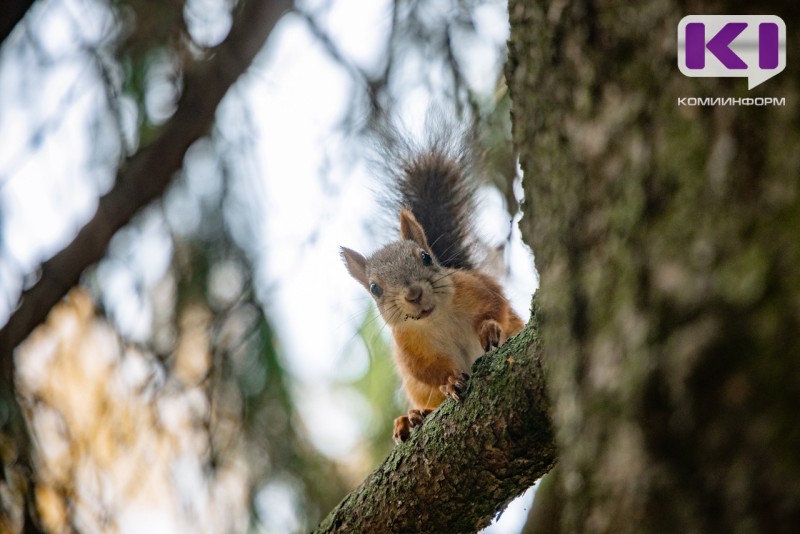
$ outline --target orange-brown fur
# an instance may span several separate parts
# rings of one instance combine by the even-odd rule
[[[435,352],[430,345],[430,338],[424,328],[408,329],[395,328],[393,332],[397,348],[396,355],[399,371],[407,394],[414,408],[432,410],[444,401],[445,395],[439,388],[447,383],[447,378],[462,372],[450,355]],[[486,340],[481,338],[482,326],[488,322],[495,321],[499,324],[502,334],[496,345],[501,344],[521,330],[524,324],[513,310],[505,297],[499,284],[488,276],[477,271],[456,271],[451,275],[455,289],[450,309],[446,310],[451,315],[462,314],[472,318],[475,345],[484,347]]]
[[[474,206],[471,187],[464,178],[470,167],[467,147],[444,134],[434,139],[429,149],[415,152],[407,142],[388,143],[386,147],[389,160],[393,162],[399,200],[400,240],[388,244],[368,257],[342,246],[341,252],[349,273],[372,295],[383,318],[392,331],[396,346],[395,355],[398,371],[412,407],[408,414],[395,420],[394,437],[396,441],[405,441],[413,427],[420,425],[428,413],[440,405],[447,396],[459,401],[464,397],[473,362],[483,353],[500,345],[523,328],[523,323],[512,309],[499,284],[489,276],[478,271],[470,253],[471,229]],[[399,147],[400,153],[392,152]]]

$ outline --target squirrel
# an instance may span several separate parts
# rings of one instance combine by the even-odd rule
[[[368,257],[342,246],[341,255],[348,271],[373,297],[382,317],[391,329],[394,340],[396,366],[412,408],[404,415],[395,419],[393,437],[396,444],[407,440],[412,430],[422,424],[423,420],[449,396],[459,403],[464,398],[472,364],[485,352],[499,346],[523,328],[524,324],[512,308],[498,282],[476,268],[470,244],[476,242],[471,230],[474,210],[474,191],[466,179],[471,167],[470,151],[458,137],[441,134],[421,148],[395,137],[384,145],[384,161],[393,179],[391,188],[395,196],[391,205],[399,211],[400,239],[387,245]]]

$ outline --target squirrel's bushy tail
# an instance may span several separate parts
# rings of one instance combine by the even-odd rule
[[[475,213],[474,184],[470,177],[474,167],[469,139],[464,128],[452,127],[441,121],[436,125],[429,117],[426,139],[422,144],[415,143],[395,130],[383,132],[380,154],[383,166],[393,178],[391,186],[391,202],[395,215],[401,206],[410,209],[423,228],[433,253],[441,264],[449,268],[475,269],[473,254],[475,241],[471,223]]]

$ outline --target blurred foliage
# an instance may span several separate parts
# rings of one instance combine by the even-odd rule
[[[257,226],[260,217],[235,204],[235,187],[245,188],[244,197],[253,195],[252,145],[246,143],[256,135],[244,120],[234,143],[218,130],[186,156],[187,168],[160,205],[148,210],[115,238],[105,261],[85,276],[82,289],[74,290],[19,352],[19,395],[33,440],[33,474],[6,468],[0,483],[0,500],[9,529],[19,525],[26,476],[36,481],[32,492],[43,525],[51,532],[105,532],[136,523],[136,515],[172,502],[170,520],[177,531],[198,532],[308,530],[381,460],[391,448],[392,420],[405,410],[382,322],[370,305],[353,344],[363,344],[370,361],[365,374],[335,385],[363,397],[370,414],[351,466],[326,456],[312,444],[300,409],[301,386],[285,365],[287,357],[268,313],[269,288],[261,287],[255,274],[263,253],[253,236],[237,233],[231,213]],[[371,127],[398,112],[395,108],[413,84],[421,84],[474,123],[491,181],[502,191],[512,215],[518,210],[511,185],[517,169],[510,146],[509,99],[499,74],[494,95],[478,95],[468,84],[457,39],[476,38],[475,12],[483,3],[453,0],[438,3],[397,1],[390,5],[392,25],[378,69],[363,69],[339,48],[324,24],[332,1],[300,12],[321,45],[354,79],[352,106],[342,127],[349,134],[369,134]],[[187,20],[191,12],[215,29],[236,9],[232,2],[98,0],[95,5],[113,21],[99,40],[84,50],[97,61],[108,102],[106,112],[118,130],[120,155],[127,155],[148,144],[175,107],[187,59],[202,57],[228,30],[198,31]],[[155,282],[139,272],[132,257],[153,225],[168,235],[167,263]],[[11,466],[26,445],[19,438],[1,435],[0,450],[4,466]],[[146,339],[130,339],[121,319],[129,308],[146,323]],[[271,489],[288,496],[288,521],[273,520],[270,515],[282,516]],[[132,279],[136,297],[119,299],[119,279]],[[202,179],[193,178],[192,162],[209,161]],[[407,78],[420,60],[427,66],[422,80]],[[197,211],[196,224],[185,224],[187,211]]]
[[[121,93],[131,98],[136,107],[138,121],[135,130],[136,136],[132,143],[134,147],[147,143],[157,131],[159,122],[147,105],[148,91],[155,79],[164,76],[165,67],[169,79],[162,81],[170,82],[173,87],[172,94],[168,99],[175,103],[180,90],[180,69],[189,57],[190,36],[183,15],[185,4],[184,0],[169,0],[161,2],[153,2],[145,0],[114,0],[109,4],[113,8],[120,31],[114,43],[114,55],[121,73]]]
[[[209,454],[208,434],[209,406],[206,378],[210,363],[207,330],[210,313],[200,304],[182,310],[175,352],[171,364],[165,368],[150,352],[122,342],[106,319],[97,315],[86,291],[75,288],[63,304],[56,305],[45,324],[27,340],[20,351],[19,393],[35,444],[36,504],[43,526],[50,532],[102,532],[120,529],[122,520],[128,525],[145,510],[158,509],[176,529],[211,532],[242,529],[247,508],[246,469],[243,461],[220,463],[212,470],[207,469]],[[164,502],[175,503],[166,509]]]
[[[309,443],[291,391],[292,380],[282,364],[274,329],[253,296],[250,272],[241,251],[222,234],[180,243],[176,257],[182,257],[175,309],[180,310],[200,304],[214,312],[213,324],[209,327],[213,347],[209,383],[209,395],[212,408],[209,423],[210,445],[209,468],[215,469],[230,462],[231,453],[241,454],[247,466],[249,482],[247,491],[253,498],[260,486],[270,479],[289,481],[298,493],[299,506],[307,523],[299,525],[303,529],[309,529],[348,490],[332,461],[324,457]],[[240,279],[239,291],[233,291],[221,298],[220,292],[213,284],[214,274],[224,269],[221,283],[230,282],[230,278]],[[212,221],[217,210],[205,220]]]
[[[516,154],[512,140],[511,129],[511,99],[504,79],[500,79],[494,95],[489,99],[484,99],[483,105],[477,104],[480,116],[478,123],[478,143],[483,153],[483,167],[486,171],[486,179],[502,193],[509,216],[512,218],[519,212],[520,206],[513,186],[514,182],[513,178],[518,175]]]
[[[385,327],[374,306],[370,305],[358,332],[359,342],[363,343],[369,357],[369,368],[365,374],[350,384],[357,391],[369,402],[373,416],[370,420],[365,437],[369,445],[368,455],[373,466],[384,459],[392,447],[393,418],[391,414],[399,415],[407,411],[406,402],[399,402],[399,381],[394,368],[390,345],[383,336]]]

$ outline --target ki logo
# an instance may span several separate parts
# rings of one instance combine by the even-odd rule
[[[688,77],[748,77],[748,90],[753,88],[783,71],[786,65],[786,25],[780,17],[772,15],[691,15],[683,18],[678,25],[678,65],[681,72]]]

